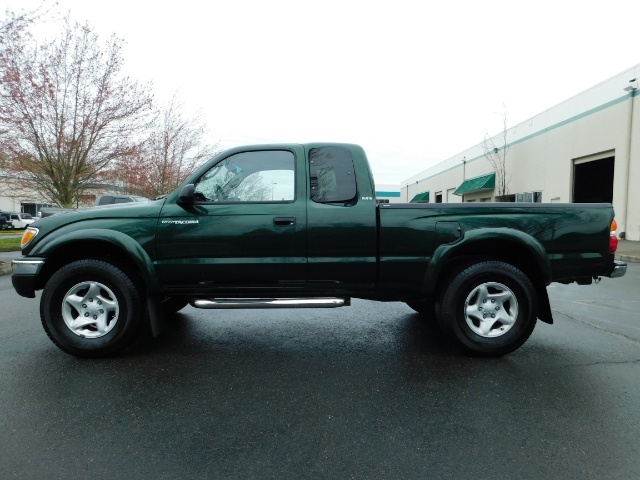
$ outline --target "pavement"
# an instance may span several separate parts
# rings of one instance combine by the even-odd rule
[[[615,258],[627,262],[640,263],[640,241],[620,240],[619,243]],[[21,251],[15,251],[13,252],[0,252],[0,275],[10,274],[12,270],[11,264],[11,260],[21,256]]]
[[[8,274],[12,273],[11,260],[22,255],[20,251],[15,251],[13,252],[0,252],[0,275]]]

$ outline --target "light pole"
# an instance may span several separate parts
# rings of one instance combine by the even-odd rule
[[[274,191],[275,187],[277,184],[277,182],[273,182],[271,188],[271,201],[275,200],[274,199]]]
[[[463,175],[463,184],[466,180],[466,156],[464,156],[462,161],[463,167],[463,171],[462,169]],[[461,197],[461,200],[463,204],[464,202],[464,192]]]
[[[626,183],[624,203],[624,230],[621,234],[621,238],[626,237],[626,231],[628,223],[629,215],[630,178],[631,174],[631,155],[633,126],[633,115],[635,91],[636,91],[638,83],[636,78],[633,78],[623,90],[629,92],[630,100],[628,130],[627,157],[626,162]]]

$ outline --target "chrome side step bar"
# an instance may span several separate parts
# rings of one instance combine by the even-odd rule
[[[204,309],[262,309],[285,308],[334,308],[350,305],[350,298],[283,298],[279,299],[275,298],[213,298],[211,299],[196,299],[189,302],[193,307]]]

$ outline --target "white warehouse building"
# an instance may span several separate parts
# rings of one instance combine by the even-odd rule
[[[402,202],[401,195],[400,186],[397,184],[375,184],[375,189],[376,199],[378,203],[398,203]]]
[[[533,117],[406,180],[401,183],[401,201],[440,203],[483,201],[586,202],[609,202],[613,204],[620,237],[640,241],[640,105],[638,83],[640,64]],[[500,157],[505,171],[506,191],[499,190],[500,173],[496,174],[496,165],[500,166]]]

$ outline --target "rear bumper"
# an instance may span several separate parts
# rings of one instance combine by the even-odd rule
[[[14,288],[18,294],[24,297],[33,298],[35,297],[35,290],[37,277],[44,264],[44,259],[32,258],[27,259],[23,257],[22,259],[16,259],[12,261],[13,270],[12,279],[12,283]]]
[[[624,262],[616,260],[615,262],[614,260],[614,266],[611,272],[607,276],[610,278],[616,278],[624,276],[626,273],[627,268],[627,264]]]

